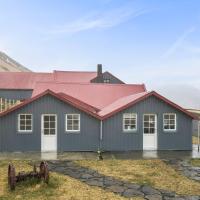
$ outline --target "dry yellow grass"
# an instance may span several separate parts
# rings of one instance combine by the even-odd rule
[[[180,174],[172,168],[164,163],[163,161],[159,160],[105,160],[101,161],[76,161],[76,163],[82,166],[91,168],[98,171],[100,173],[108,176],[112,176],[116,178],[135,183],[143,184],[147,184],[159,189],[165,189],[170,191],[174,191],[178,194],[187,195],[200,195],[200,183],[191,180],[187,178]]]
[[[191,161],[190,161],[192,165],[196,167],[200,167],[200,159],[191,159]]]
[[[11,192],[8,188],[7,183],[7,169],[8,161],[0,161],[0,199],[3,200],[23,199],[24,200],[124,200],[124,198],[115,194],[96,187],[89,186],[73,178],[55,173],[51,173],[50,179],[50,183],[48,185],[33,180],[20,183],[17,184],[16,190]],[[32,168],[27,161],[13,161],[17,171],[23,171],[32,170]],[[141,198],[132,198],[136,200],[141,200]]]
[[[192,143],[194,144],[198,144],[198,137],[194,136],[192,138]]]

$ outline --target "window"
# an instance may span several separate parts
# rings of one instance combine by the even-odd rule
[[[32,130],[32,114],[19,114],[18,117],[18,131],[21,132],[31,132]]]
[[[136,131],[137,129],[137,114],[131,113],[126,113],[124,114],[123,115],[123,131]]]
[[[43,127],[44,135],[56,135],[56,130],[57,116],[52,114],[47,115],[49,114],[45,115],[43,115]]]
[[[110,79],[104,79],[103,82],[106,83],[110,83]]]
[[[172,113],[167,113],[163,114],[163,129],[166,131],[175,131],[176,129],[176,114]]]
[[[80,114],[66,114],[66,131],[71,132],[79,132],[80,130]]]
[[[155,134],[156,132],[156,125],[157,127],[156,122],[156,115],[154,114],[144,114],[143,119],[143,130],[144,134]]]

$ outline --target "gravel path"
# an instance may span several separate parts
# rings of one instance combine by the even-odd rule
[[[179,171],[185,176],[193,180],[198,181],[200,182],[200,167],[195,167],[190,164],[190,160],[174,159],[170,159],[172,160],[165,160],[166,163],[171,165],[174,168]]]
[[[96,171],[91,169],[79,166],[73,162],[71,161],[48,161],[48,163],[50,171],[58,172],[59,173],[70,176],[71,177],[77,179],[86,184],[92,186],[96,186],[108,191],[110,191],[127,198],[136,197],[143,197],[144,199],[151,200],[200,200],[200,196],[180,196],[175,194],[175,192],[172,192],[164,190],[159,190],[149,186],[145,185],[140,185],[120,180],[113,177],[107,176],[100,174]]]

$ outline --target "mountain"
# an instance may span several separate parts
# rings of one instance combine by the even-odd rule
[[[10,71],[11,72],[28,72],[32,70],[30,70],[19,63],[4,53],[0,51],[0,72],[6,72]]]
[[[200,109],[200,89],[196,88],[192,86],[186,85],[167,85],[160,88],[157,88],[157,91],[162,95],[176,103],[181,106],[187,109],[191,108],[194,109]]]

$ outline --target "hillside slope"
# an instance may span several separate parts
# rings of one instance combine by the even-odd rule
[[[25,72],[32,71],[30,70],[19,63],[4,53],[0,51],[0,72],[9,72],[7,71],[14,72]]]

